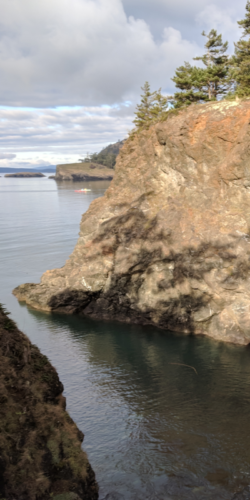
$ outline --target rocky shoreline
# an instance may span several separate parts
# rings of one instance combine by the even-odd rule
[[[33,500],[37,498],[44,500],[98,500],[98,486],[95,479],[95,475],[88,460],[86,453],[80,448],[84,436],[65,410],[66,402],[62,395],[63,386],[59,379],[56,371],[49,361],[29,339],[21,332],[17,328],[14,322],[7,315],[4,308],[0,305],[0,469],[0,497],[6,500],[20,499],[25,500]]]
[[[80,181],[109,180],[112,180],[114,176],[114,170],[106,167],[102,165],[91,162],[82,163],[57,165],[56,170],[56,175],[52,177],[57,181],[71,181],[75,182]]]
[[[166,330],[171,330],[188,334],[204,334],[220,340],[245,345],[250,343],[250,176],[249,156],[250,122],[250,100],[226,101],[192,106],[138,134],[126,141],[117,159],[114,179],[103,197],[94,200],[82,218],[79,239],[73,252],[63,268],[48,271],[42,276],[40,284],[23,284],[13,291],[18,299],[38,309],[49,311],[83,314],[91,317],[154,325]]]

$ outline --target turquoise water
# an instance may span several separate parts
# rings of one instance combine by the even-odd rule
[[[0,302],[6,304],[18,326],[49,358],[58,371],[64,385],[68,411],[85,434],[84,445],[100,486],[100,499],[109,498],[138,500],[231,499],[234,493],[250,483],[250,349],[217,342],[201,337],[190,337],[159,331],[155,328],[126,325],[112,322],[100,322],[80,317],[41,313],[19,304],[11,292],[14,287],[25,282],[38,282],[42,273],[48,269],[62,266],[76,244],[81,216],[94,198],[102,195],[109,183],[93,182],[82,184],[60,183],[47,179],[7,179],[0,177],[0,273],[1,279]],[[92,188],[91,192],[77,195],[73,190],[82,187]]]

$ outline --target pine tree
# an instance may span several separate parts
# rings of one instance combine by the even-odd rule
[[[135,116],[136,116],[133,122],[136,126],[137,129],[148,128],[152,122],[160,117],[166,110],[168,103],[168,99],[161,94],[161,88],[157,91],[151,92],[149,83],[146,81],[143,87],[141,87],[143,94],[141,94],[141,103],[136,106]]]
[[[222,35],[217,35],[216,30],[211,30],[207,36],[205,32],[201,34],[207,38],[206,46],[206,53],[202,56],[194,58],[194,60],[201,60],[206,68],[191,66],[190,63],[185,62],[184,66],[177,68],[175,76],[171,79],[175,82],[177,88],[182,91],[174,93],[173,101],[174,107],[177,108],[194,103],[205,102],[211,100],[215,100],[225,94],[228,89],[228,79],[227,79],[229,68],[228,57],[225,53],[228,46],[228,42],[222,43]]]
[[[159,90],[155,92],[155,99],[152,104],[151,113],[153,119],[157,119],[163,115],[165,113],[166,113],[168,106],[168,98],[162,95],[161,91],[161,87]]]
[[[146,81],[144,85],[141,89],[143,92],[143,94],[141,94],[141,103],[136,106],[136,111],[135,113],[136,117],[133,121],[134,124],[135,122],[136,127],[139,128],[145,127],[147,128],[152,120],[152,113],[151,113],[154,100],[155,100],[156,94],[155,92],[151,93],[149,83]]]
[[[203,69],[191,66],[189,62],[185,62],[184,65],[176,69],[176,73],[173,79],[172,79],[175,83],[177,88],[179,88],[182,92],[176,92],[172,100],[174,107],[178,108],[195,103],[208,100],[208,97],[203,88],[206,82],[205,73]]]
[[[235,45],[235,54],[232,60],[233,66],[233,70],[232,74],[235,79],[236,83],[236,94],[241,97],[250,96],[250,31],[250,1],[248,0],[246,6],[246,14],[244,19],[238,22],[239,26],[243,29],[243,33],[241,38]],[[247,37],[249,39],[242,40]]]
[[[228,89],[228,84],[227,77],[229,68],[228,61],[228,56],[224,54],[228,48],[228,42],[222,43],[222,34],[218,35],[216,30],[212,29],[208,35],[203,31],[201,35],[207,38],[205,46],[207,50],[203,56],[194,58],[194,60],[201,60],[206,68],[206,85],[205,85],[209,100],[215,100],[225,94]]]

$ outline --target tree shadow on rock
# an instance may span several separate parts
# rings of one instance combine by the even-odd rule
[[[115,319],[126,322],[148,324],[156,324],[161,328],[192,333],[194,329],[194,315],[208,306],[213,292],[205,291],[198,287],[191,289],[187,292],[181,290],[181,285],[194,280],[199,283],[205,283],[205,275],[214,270],[219,272],[225,268],[230,268],[230,274],[221,278],[221,286],[230,281],[246,280],[250,269],[250,257],[246,255],[242,258],[237,257],[236,248],[240,238],[229,234],[226,241],[201,242],[198,246],[187,245],[179,251],[174,250],[174,239],[173,234],[167,223],[159,214],[151,218],[147,216],[140,207],[145,198],[135,201],[124,214],[113,217],[101,225],[98,236],[92,241],[93,253],[88,259],[94,261],[107,253],[107,245],[116,263],[119,249],[119,258],[125,271],[121,272],[114,265],[110,278],[109,290],[96,292],[88,291],[66,290],[52,297],[49,302],[49,306],[54,310],[63,311],[71,313],[82,313],[96,318]],[[153,273],[155,265],[160,265],[165,270],[171,267],[171,271],[164,277],[160,276],[154,284],[154,290],[148,292],[159,296],[152,307],[141,303],[141,291],[148,276]],[[169,296],[169,291],[178,289],[178,294],[173,298]],[[124,248],[130,250],[130,254],[123,252]],[[163,247],[168,249],[167,255]],[[128,260],[128,254],[133,257]]]

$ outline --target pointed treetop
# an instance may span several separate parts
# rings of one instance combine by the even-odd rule
[[[133,121],[137,129],[148,128],[153,120],[159,119],[161,115],[165,112],[168,104],[168,99],[161,94],[161,88],[157,91],[151,92],[149,84],[147,80],[142,88],[143,93],[141,95],[141,102],[136,106],[135,117]]]
[[[206,66],[225,64],[228,58],[226,55],[224,55],[228,48],[228,42],[223,43],[222,38],[222,34],[218,35],[216,29],[211,29],[207,35],[204,30],[201,35],[207,38],[207,42],[205,43],[205,47],[207,51],[205,55],[199,57],[195,57],[194,60],[201,60],[204,64]]]
[[[242,37],[244,37],[248,35],[250,35],[250,0],[248,0],[246,6],[246,14],[244,19],[240,21],[238,21],[239,26],[243,29],[243,33]]]

